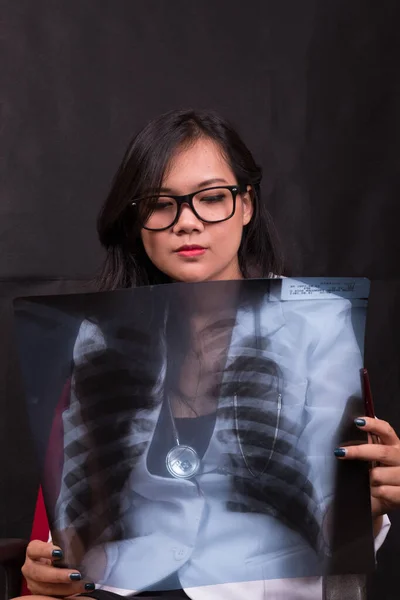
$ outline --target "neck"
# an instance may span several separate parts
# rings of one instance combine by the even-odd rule
[[[241,280],[231,281],[216,281],[214,286],[212,281],[209,286],[200,286],[196,284],[184,286],[181,290],[182,297],[189,308],[189,314],[192,321],[205,323],[210,319],[214,319],[220,317],[222,313],[231,312],[236,309],[238,297],[241,287]]]
[[[244,279],[243,274],[240,268],[237,254],[232,260],[223,270],[218,273],[214,274],[215,275],[208,280],[210,281],[225,281],[240,280]]]

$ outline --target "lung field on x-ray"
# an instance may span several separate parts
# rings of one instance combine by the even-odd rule
[[[227,503],[230,510],[240,512],[256,512],[270,514],[298,532],[318,551],[320,543],[320,530],[321,516],[314,488],[309,478],[309,466],[307,456],[298,448],[297,441],[304,424],[301,420],[293,420],[285,406],[284,383],[282,371],[277,363],[268,356],[268,339],[254,335],[243,336],[236,349],[237,357],[227,366],[225,383],[221,386],[221,405],[219,411],[227,427],[219,432],[220,440],[229,444],[233,441],[239,441],[241,452],[238,452],[238,443],[234,445],[235,452],[229,454],[234,481],[235,499]],[[230,400],[237,397],[236,411]]]

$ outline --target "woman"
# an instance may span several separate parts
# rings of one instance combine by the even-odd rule
[[[99,217],[98,226],[99,237],[107,253],[100,283],[101,289],[107,290],[175,281],[180,282],[230,281],[253,277],[266,277],[283,272],[276,247],[272,225],[260,197],[261,172],[249,151],[237,134],[224,120],[211,112],[173,111],[149,123],[132,141],[113,182],[112,189]],[[363,431],[380,436],[381,445],[368,444],[335,449],[335,454],[341,460],[378,461],[380,465],[371,470],[372,511],[376,548],[382,543],[388,528],[385,512],[400,505],[400,441],[390,426],[383,421],[359,417],[354,424]],[[91,581],[84,583],[76,570],[58,569],[51,563],[62,557],[62,549],[35,541],[28,546],[23,572],[31,592],[39,596],[67,596],[85,592],[96,597]],[[321,598],[320,581],[301,578],[297,579],[272,582],[255,582],[253,589],[248,582],[224,592],[228,598],[263,597]],[[102,351],[102,336],[87,323],[80,333],[75,350],[75,363],[78,367],[88,337],[93,341],[95,352]],[[172,402],[171,422],[176,425],[179,419],[202,418],[214,414],[216,404],[200,415],[182,402]],[[198,598],[224,598],[223,587],[211,590],[195,588],[180,592],[181,597]],[[197,374],[197,381],[188,382],[188,395],[193,397],[193,389],[203,381],[201,374]],[[183,364],[183,371],[192,374],[194,366],[188,358]],[[225,339],[219,349],[229,346],[229,339]],[[177,569],[175,576],[179,587],[180,577]],[[306,492],[311,499],[314,491],[310,489]],[[166,579],[173,575],[167,568]],[[165,482],[172,481],[164,473]]]

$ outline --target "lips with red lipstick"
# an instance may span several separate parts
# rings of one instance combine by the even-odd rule
[[[185,245],[178,248],[175,252],[178,254],[183,257],[197,257],[202,255],[206,252],[206,248],[198,245]]]

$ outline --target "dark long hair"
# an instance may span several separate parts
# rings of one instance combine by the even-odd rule
[[[231,124],[212,111],[200,110],[174,110],[162,115],[148,123],[131,141],[114,178],[111,189],[98,217],[97,229],[100,241],[107,253],[97,284],[100,289],[107,290],[167,282],[169,278],[152,264],[144,249],[140,234],[140,224],[130,202],[147,192],[160,189],[162,181],[170,160],[176,150],[203,137],[211,139],[219,145],[239,184],[251,185],[253,192],[254,214],[249,224],[244,228],[238,255],[240,267],[244,277],[256,276],[261,277],[283,273],[282,260],[278,250],[277,237],[269,213],[261,200],[260,187],[262,172],[249,150]]]

